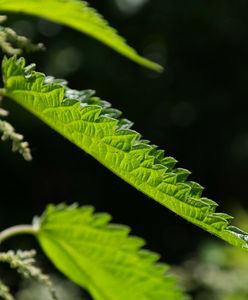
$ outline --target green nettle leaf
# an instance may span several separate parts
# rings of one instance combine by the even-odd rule
[[[0,11],[21,12],[41,17],[60,24],[66,25],[87,34],[92,37],[104,43],[118,52],[139,64],[159,72],[163,70],[161,66],[141,56],[132,48],[128,45],[124,39],[118,34],[116,30],[109,26],[106,20],[94,9],[90,7],[85,1],[73,0],[0,0]]]
[[[158,149],[147,141],[142,139],[140,134],[131,129],[132,123],[125,119],[120,119],[120,111],[112,108],[109,103],[94,96],[92,91],[78,91],[69,89],[65,82],[48,77],[41,73],[33,71],[34,65],[25,67],[25,60],[13,58],[3,60],[3,67],[5,94],[33,113],[72,142],[91,155],[116,174],[139,190],[182,217],[226,241],[241,248],[248,248],[248,234],[235,227],[230,225],[231,216],[223,213],[215,213],[217,203],[207,198],[202,196],[203,188],[198,184],[187,179],[189,171],[174,166],[176,162],[174,158],[165,156],[164,151]]]
[[[167,275],[168,266],[157,262],[160,255],[140,248],[144,245],[143,239],[128,236],[130,229],[126,226],[114,224],[109,224],[111,217],[105,213],[101,213],[93,214],[94,209],[91,207],[78,207],[75,205],[69,206],[62,205],[56,206],[50,205],[39,221],[39,228],[37,236],[42,248],[55,265],[61,271],[69,278],[76,283],[89,291],[95,300],[156,300],[160,299],[177,300],[185,300],[189,298],[183,295],[175,283],[175,279]],[[37,226],[37,219],[34,225]]]

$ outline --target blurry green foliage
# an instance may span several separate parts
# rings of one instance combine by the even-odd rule
[[[215,242],[208,241],[201,246],[196,256],[191,259],[186,260],[182,265],[174,268],[175,273],[181,278],[184,286],[193,295],[195,300],[248,300],[248,262],[246,253],[235,248]],[[244,216],[239,218],[237,218],[238,224],[246,228],[248,227],[248,213],[242,208],[235,209],[238,216]]]

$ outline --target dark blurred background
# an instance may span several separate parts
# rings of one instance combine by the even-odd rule
[[[76,31],[33,17],[10,14],[7,23],[19,33],[45,44],[47,51],[26,56],[29,63],[36,62],[38,70],[68,80],[70,87],[77,89],[95,89],[100,97],[112,103],[114,107],[123,111],[124,116],[135,122],[134,128],[146,138],[166,150],[167,154],[175,157],[179,162],[178,166],[186,168],[193,172],[191,178],[206,187],[205,195],[219,203],[222,211],[231,212],[238,203],[248,208],[247,174],[248,166],[248,124],[247,120],[248,104],[248,21],[247,16],[248,2],[243,0],[231,1],[216,0],[212,1],[184,0],[104,0],[100,1],[89,1],[140,53],[164,65],[165,71],[160,75],[141,67],[126,59],[100,43]],[[0,223],[1,229],[14,224],[29,223],[34,215],[41,214],[47,204],[63,202],[95,205],[97,211],[106,211],[113,215],[114,222],[127,224],[132,227],[132,233],[146,239],[149,248],[160,253],[167,263],[178,264],[198,248],[202,241],[213,237],[182,219],[139,192],[117,177],[88,155],[83,152],[26,111],[7,99],[3,106],[11,111],[9,119],[19,132],[23,133],[31,146],[34,160],[30,163],[25,162],[20,155],[11,153],[10,144],[0,143],[1,200]],[[30,242],[28,238],[17,238],[8,243],[8,247],[26,247]]]

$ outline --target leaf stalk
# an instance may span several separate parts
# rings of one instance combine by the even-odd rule
[[[37,233],[38,229],[31,225],[18,225],[6,229],[1,232],[0,233],[0,244],[4,241],[14,236],[24,234],[30,234],[34,235]]]

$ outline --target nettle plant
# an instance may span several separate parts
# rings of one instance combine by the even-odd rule
[[[143,138],[139,133],[132,129],[133,123],[127,119],[121,117],[121,112],[96,96],[93,90],[74,90],[69,88],[66,81],[48,76],[36,71],[34,64],[26,65],[24,57],[17,57],[24,50],[37,50],[44,47],[40,44],[34,46],[28,39],[18,36],[13,30],[2,25],[0,29],[0,46],[7,55],[2,62],[3,86],[0,91],[1,97],[13,100],[28,110],[84,151],[92,156],[117,175],[137,189],[185,219],[231,244],[244,249],[248,249],[248,233],[230,225],[231,216],[216,211],[217,203],[201,195],[204,188],[197,183],[188,180],[189,171],[175,166],[176,160],[165,155],[164,151]],[[188,298],[178,286],[174,278],[169,275],[167,265],[158,262],[159,255],[143,249],[144,241],[140,238],[129,236],[129,227],[109,223],[111,218],[108,213],[94,213],[94,208],[62,204],[56,206],[51,203],[41,217],[35,217],[32,225],[21,225],[12,227],[0,232],[0,244],[11,237],[20,234],[31,234],[37,239],[42,249],[57,268],[72,281],[88,291],[95,300],[161,300],[180,300]],[[75,0],[0,0],[0,12],[21,12],[42,17],[51,21],[70,26],[95,38],[137,63],[158,72],[162,72],[162,67],[138,55],[98,13],[84,2]],[[8,263],[26,278],[34,278],[46,285],[54,299],[58,298],[50,279],[35,265],[35,251],[0,252],[0,262]],[[28,143],[23,140],[23,136],[15,132],[11,124],[2,119],[9,113],[0,107],[0,130],[3,140],[11,140],[15,151],[19,151],[27,161],[32,159]],[[14,299],[2,277],[0,283],[0,296],[6,300]]]

